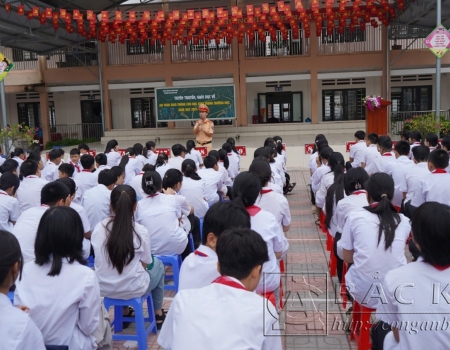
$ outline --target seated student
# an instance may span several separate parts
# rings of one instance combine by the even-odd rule
[[[280,283],[279,272],[279,267],[277,261],[283,258],[289,248],[289,244],[278,222],[274,215],[266,211],[255,205],[256,200],[260,194],[261,188],[261,182],[256,174],[249,172],[242,172],[236,178],[233,186],[234,198],[233,202],[240,206],[247,209],[251,217],[251,228],[260,234],[267,243],[269,254],[269,261],[263,265],[263,273],[268,273],[265,277],[259,284],[256,290],[259,293],[268,293],[277,291]]]
[[[122,158],[119,164],[119,167],[123,168],[125,172],[124,184],[129,185],[132,180],[136,175],[140,173],[141,169],[142,169],[141,162],[137,160],[134,151],[135,150],[131,147],[126,149],[126,153],[125,154]]]
[[[64,149],[60,148],[57,148],[59,149],[55,149],[59,152],[61,158],[59,166],[60,165],[62,164],[65,163],[64,158],[65,153]]]
[[[319,143],[323,144],[324,146],[322,147],[328,147],[328,143],[324,135],[322,134],[317,134],[314,142],[314,146],[312,152],[308,161],[308,167],[310,171],[310,173],[311,177],[317,168],[318,162],[317,163],[317,158],[319,155]]]
[[[27,160],[22,163],[20,178],[22,180],[20,186],[17,190],[16,197],[19,203],[20,207],[20,212],[23,212],[29,208],[39,206],[41,203],[41,189],[49,182],[41,178],[41,173],[38,167],[38,163],[32,160]]]
[[[239,157],[233,152],[231,144],[227,143],[222,144],[222,149],[226,151],[228,156],[230,165],[229,166],[228,170],[229,176],[233,182],[235,177],[239,174],[239,170],[240,164],[239,166],[240,161]]]
[[[57,149],[54,149],[49,152],[49,160],[46,165],[42,172],[41,177],[42,178],[47,181],[53,181],[59,178],[58,168],[61,162],[61,156]]]
[[[240,155],[238,150],[236,149],[235,140],[235,139],[231,137],[227,139],[226,142],[230,144],[232,148],[233,153],[237,156],[238,160],[238,169],[240,172]]]
[[[74,209],[67,207],[54,207],[47,210],[40,221],[37,231],[35,246],[35,261],[24,265],[22,279],[17,285],[14,302],[17,305],[23,304],[30,308],[30,317],[41,331],[46,344],[66,345],[72,350],[97,349],[94,335],[99,325],[99,317],[101,304],[99,287],[94,271],[87,267],[82,254],[83,229],[81,219]]]
[[[39,152],[33,151],[31,151],[28,156],[27,160],[32,160],[38,163],[38,168],[41,172],[44,168],[44,163],[42,160],[42,158]]]
[[[277,152],[273,145],[272,145],[264,147],[269,151],[269,166],[271,167],[272,173],[277,174],[277,179],[279,179],[279,182],[276,182],[280,187],[284,188],[286,185],[286,179],[282,163],[276,162],[274,157],[276,156]]]
[[[186,143],[186,153],[184,158],[186,159],[190,159],[194,161],[197,169],[199,169],[203,167],[203,161],[201,153],[195,149],[195,141],[189,139]]]
[[[98,185],[86,191],[83,196],[81,206],[86,210],[91,230],[93,230],[100,221],[110,216],[110,202],[111,192],[117,181],[117,177],[111,168],[100,171],[98,178]]]
[[[11,287],[15,285],[17,278],[22,279],[23,259],[19,243],[15,237],[9,232],[0,230],[0,308],[2,311],[0,314],[0,330],[1,348],[7,350],[22,350],[26,349],[41,350],[45,350],[44,340],[40,331],[32,320],[26,306],[14,307],[7,295]]]
[[[168,350],[186,349],[186,344],[196,344],[195,348],[199,350],[222,349],[242,349],[281,350],[282,346],[277,318],[277,312],[274,306],[263,300],[254,291],[260,283],[265,264],[269,261],[269,250],[263,239],[254,231],[244,228],[236,228],[222,233],[218,239],[216,248],[218,260],[217,269],[221,276],[207,286],[199,289],[190,289],[179,291],[175,297],[172,303],[157,341],[160,346]],[[226,328],[227,336],[223,333]]]
[[[11,172],[17,176],[19,176],[18,167],[18,163],[16,160],[12,159],[7,159],[0,167],[0,173]]]
[[[181,207],[175,196],[161,193],[162,187],[162,180],[158,173],[154,171],[145,173],[142,178],[142,187],[147,196],[138,203],[135,216],[136,222],[145,227],[149,233],[152,245],[151,249],[153,254],[158,255],[170,255],[183,253],[187,247],[188,243],[188,233],[180,225],[179,220],[182,215]]]
[[[76,192],[76,185],[73,179],[65,177],[67,178],[61,178],[56,181],[61,183],[65,185],[69,188],[70,194],[69,201],[70,199],[70,207],[76,211],[79,215],[82,221],[84,235],[83,244],[83,256],[86,260],[90,256],[91,248],[90,242],[89,240],[91,236],[91,229],[86,210],[82,206],[77,204],[72,201],[75,196]]]
[[[21,148],[16,147],[14,150],[11,154],[11,159],[13,159],[17,161],[18,163],[18,167],[19,169],[21,165],[26,159],[26,152]]]
[[[319,158],[318,159],[319,163],[317,169],[314,173],[311,179],[311,188],[314,193],[316,193],[320,186],[321,180],[323,176],[327,173],[331,171],[330,166],[329,168],[328,162],[330,155],[334,152],[332,151],[334,150],[329,147],[325,147],[321,149]]]
[[[146,144],[146,146],[143,151],[144,153],[145,151],[148,160],[148,164],[150,164],[154,166],[156,165],[156,161],[158,157],[158,154],[154,152],[156,149],[156,145],[154,141],[148,141]]]
[[[149,164],[149,160],[146,155],[146,151],[143,155],[144,148],[142,144],[141,143],[137,143],[133,145],[133,148],[136,160],[138,161],[140,165],[140,169],[141,169],[147,164]]]
[[[262,160],[254,160],[250,166],[249,171],[256,174],[259,178],[262,185],[261,194],[255,203],[260,208],[273,214],[278,222],[281,226],[284,232],[290,231],[291,217],[288,200],[282,195],[275,192],[267,186],[271,175],[271,170],[269,164]]]
[[[3,149],[0,145],[0,166],[4,163],[6,159],[6,155],[3,153]]]
[[[209,206],[205,199],[204,189],[205,185],[204,181],[198,176],[197,171],[194,160],[190,159],[185,159],[182,164],[183,181],[183,185],[179,192],[182,196],[186,197],[187,200],[190,205],[193,206],[195,216],[202,220],[208,210]]]
[[[367,145],[365,141],[366,133],[361,130],[357,130],[354,135],[355,139],[354,139],[356,143],[352,146],[350,147],[349,156],[349,161],[351,165],[351,167],[355,168],[360,166],[364,159],[364,155],[367,148]]]
[[[412,220],[412,240],[416,243],[421,255],[420,260],[392,270],[387,273],[381,285],[385,302],[380,303],[377,309],[377,317],[385,323],[384,330],[393,330],[386,335],[383,348],[383,339],[378,337],[376,332],[372,334],[373,343],[377,345],[377,349],[409,349],[446,348],[445,344],[450,343],[450,333],[446,325],[448,310],[447,294],[444,290],[450,278],[450,237],[447,230],[450,225],[450,207],[436,202],[428,202],[420,206],[416,211]],[[383,328],[379,324],[377,328]]]
[[[366,308],[376,309],[380,300],[376,283],[383,279],[387,272],[407,263],[405,255],[405,246],[411,229],[408,218],[398,213],[391,202],[394,192],[394,182],[389,175],[382,173],[377,173],[372,175],[365,185],[368,199],[369,206],[352,211],[348,216],[343,229],[342,236],[338,243],[338,247],[342,248],[344,261],[351,265],[345,276],[347,288],[357,302]]]
[[[143,174],[147,171],[154,171],[154,166],[149,164],[145,164],[145,165],[139,173],[135,176],[133,178],[129,184],[136,192],[138,201],[139,201],[147,196],[146,195],[142,188],[142,178]]]
[[[95,158],[96,174],[98,175],[102,170],[111,169],[111,167],[107,166],[107,157],[104,153],[100,153],[95,156]]]
[[[364,169],[372,163],[374,159],[381,156],[377,148],[377,144],[378,136],[376,133],[371,133],[366,136],[366,144],[367,146],[363,154],[363,158],[361,162],[361,167]]]
[[[177,170],[181,171],[181,165],[185,157],[186,152],[186,148],[183,145],[179,144],[174,144],[172,147],[172,157],[168,160],[168,164],[170,168],[179,169]]]
[[[342,154],[338,152],[333,152],[329,157],[328,164],[327,164],[330,168],[330,172],[326,173],[321,179],[319,188],[315,195],[316,203],[316,207],[323,209],[325,204],[328,188],[337,181],[340,176],[345,173],[345,163],[344,158]]]
[[[160,329],[165,318],[162,309],[164,290],[164,267],[160,260],[151,255],[151,239],[147,229],[134,220],[134,214],[137,204],[135,191],[129,186],[122,185],[115,188],[111,193],[111,207],[114,215],[103,220],[95,228],[92,234],[91,241],[95,255],[95,272],[99,281],[101,296],[120,299],[130,299],[144,296],[151,292],[156,316],[157,327]],[[134,311],[130,308],[124,316],[132,316]],[[146,269],[143,265],[147,265]]]
[[[59,179],[62,178],[71,178],[73,179],[75,172],[75,167],[71,164],[67,163],[63,163],[58,167]]]
[[[80,150],[76,148],[75,148],[70,151],[70,160],[68,163],[74,166],[75,170],[75,176],[83,170],[83,168],[80,161]]]
[[[119,147],[118,143],[114,138],[107,143],[104,154],[106,154],[108,160],[106,164],[110,167],[118,166],[122,158],[119,152]]]
[[[377,141],[378,149],[381,156],[374,159],[372,163],[365,167],[366,172],[370,175],[378,172],[382,173],[386,172],[386,167],[387,169],[389,163],[396,163],[396,158],[392,154],[392,141],[389,136],[380,136]]]
[[[410,131],[406,129],[402,130],[400,135],[400,139],[404,141],[408,141],[409,142],[410,135]]]
[[[228,172],[229,164],[229,160],[226,151],[221,149],[220,152],[216,150],[209,151],[208,156],[214,157],[217,161],[218,168],[218,172],[222,174],[221,180],[223,184],[220,191],[225,199],[226,197],[231,198],[231,193],[232,181],[230,177]]]
[[[283,194],[283,189],[282,185],[281,185],[283,181],[279,174],[276,172],[272,171],[272,175],[270,180],[269,181],[269,187],[271,188],[278,193]],[[254,155],[254,160],[258,159],[262,157],[266,159],[270,167],[270,154],[269,150],[264,147],[260,147],[255,150]]]
[[[424,141],[424,145],[430,148],[430,152],[434,151],[436,149],[441,149],[441,147],[439,143],[439,139],[437,134],[435,133],[428,133],[426,136]]]
[[[291,192],[292,192],[296,185],[296,183],[295,182],[291,183],[290,180],[290,175],[286,172],[286,168],[287,158],[285,150],[283,148],[282,138],[279,136],[274,136],[273,139],[275,141],[276,145],[275,147],[277,152],[277,155],[275,159],[277,162],[281,162],[283,166],[285,181],[285,186],[283,189],[283,194],[287,194]]]
[[[163,178],[165,174],[166,171],[171,168],[168,164],[168,159],[169,161],[168,155],[162,152],[160,154],[159,152],[155,165],[155,172],[156,170],[159,174],[161,178]]]
[[[422,136],[420,132],[418,131],[411,131],[409,134],[409,142],[411,146],[411,152],[413,148],[421,145],[421,140]],[[412,159],[412,154],[410,154],[410,159]]]
[[[38,226],[42,216],[47,211],[49,207],[60,206],[70,206],[70,191],[64,184],[57,182],[50,182],[43,187],[41,193],[41,205],[36,207],[31,207],[22,213],[16,223],[12,231],[20,243],[24,259],[24,263],[34,260],[35,256],[34,251],[34,245]]]
[[[219,201],[219,197],[218,192],[223,190],[223,186],[222,175],[219,171],[219,169],[216,158],[211,156],[204,157],[204,168],[198,170],[198,175],[204,180],[205,186],[204,190],[205,198],[209,206],[211,206]]]
[[[115,186],[123,185],[124,184],[124,180],[125,174],[124,169],[118,166],[113,166],[110,170],[115,174],[117,178]]]
[[[442,139],[441,143],[443,151],[444,149],[450,156],[450,136],[446,136]],[[447,173],[450,173],[450,164],[449,167],[446,168]]]
[[[76,177],[75,180],[77,187],[77,191],[75,199],[74,198],[75,203],[80,204],[85,191],[96,186],[98,183],[98,175],[92,172],[95,169],[94,164],[94,157],[90,154],[81,156],[81,162],[83,169]]]
[[[89,154],[90,149],[88,145],[83,143],[82,143],[78,145],[78,149],[80,152],[80,156],[85,154]]]
[[[230,202],[218,202],[211,207],[204,218],[202,244],[184,260],[180,270],[179,290],[188,289],[201,288],[210,285],[214,280],[220,276],[217,270],[217,259],[216,248],[217,240],[222,232],[228,229],[235,228],[251,228],[250,217],[247,211]]]
[[[18,200],[15,197],[17,189],[20,188],[21,184],[19,178],[11,172],[5,172],[0,179],[0,230],[3,230],[11,232],[14,225],[18,219],[20,215],[20,208]]]

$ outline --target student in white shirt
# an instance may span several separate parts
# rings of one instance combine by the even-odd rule
[[[201,153],[195,149],[195,142],[192,140],[188,140],[186,143],[186,153],[184,158],[186,159],[190,159],[194,161],[197,169],[199,169],[203,167],[203,161]]]
[[[125,173],[124,169],[118,166],[113,166],[110,170],[115,174],[117,178],[115,186],[119,186],[124,184]]]
[[[165,174],[166,171],[172,167],[168,165],[168,161],[169,159],[167,155],[167,154],[161,152],[158,155],[155,166],[155,172],[156,170],[159,174],[161,178],[163,178]]]
[[[14,149],[14,150],[11,154],[11,158],[17,161],[18,163],[18,168],[20,169],[21,164],[26,160],[26,152],[21,148],[18,147]]]
[[[169,255],[180,254],[184,252],[188,245],[188,233],[181,227],[179,221],[182,216],[182,212],[180,204],[175,196],[161,193],[162,187],[162,180],[157,172],[147,172],[143,175],[142,182],[144,191],[147,195],[147,197],[138,202],[136,213],[136,222],[145,227],[148,231],[152,244],[152,253],[156,255]]]
[[[235,143],[235,139],[231,137],[227,139],[226,142],[230,144],[232,148],[233,153],[238,157],[238,162],[239,166],[238,170],[240,171],[240,157],[241,157],[237,149],[236,148]]]
[[[443,151],[444,149],[450,156],[450,136],[446,136],[442,139],[441,143]],[[447,173],[450,173],[450,164],[446,169]]]
[[[17,189],[20,188],[20,181],[17,176],[10,172],[5,172],[0,179],[0,230],[3,230],[11,232],[14,225],[18,219],[20,215],[20,208],[18,200],[15,198]]]
[[[29,153],[27,160],[32,160],[38,163],[38,168],[41,172],[44,168],[44,163],[41,156],[39,152],[35,151],[33,151]]]
[[[17,176],[19,176],[18,166],[18,162],[13,159],[7,159],[0,167],[0,173],[11,172]]]
[[[207,155],[214,157],[217,161],[218,168],[218,172],[222,174],[221,180],[223,184],[220,191],[223,195],[224,198],[232,198],[232,190],[231,192],[232,185],[232,181],[230,177],[228,172],[229,166],[229,159],[226,151],[222,149],[218,150],[220,151],[215,150],[211,150]]]
[[[174,144],[172,147],[172,157],[168,160],[168,164],[170,168],[173,168],[178,170],[181,171],[181,165],[185,157],[186,152],[186,148],[183,145],[179,144]]]
[[[109,167],[118,166],[122,158],[119,152],[119,147],[118,142],[114,139],[113,139],[109,141],[108,142],[105,149],[105,153],[108,159],[107,164]]]
[[[80,152],[80,156],[85,154],[89,154],[90,149],[88,145],[83,143],[82,143],[77,146],[79,147],[77,147]]]
[[[381,156],[377,148],[377,144],[378,136],[376,133],[371,133],[366,136],[365,141],[367,146],[363,154],[363,158],[361,162],[361,167],[364,169],[372,163],[374,159]]]
[[[142,144],[141,143],[137,143],[133,145],[134,152],[136,159],[140,164],[140,165],[141,170],[146,164],[150,164],[149,160],[147,157],[147,153],[143,154],[144,150],[144,148]]]
[[[41,178],[41,173],[38,167],[38,163],[32,160],[25,160],[22,164],[20,177],[22,181],[19,189],[17,189],[16,197],[19,203],[20,207],[20,212],[23,212],[28,209],[40,205],[41,193],[42,188],[49,182]]]
[[[382,136],[378,138],[377,144],[379,152],[381,156],[374,159],[372,163],[365,167],[365,169],[369,176],[375,173],[385,173],[389,163],[396,163],[396,158],[392,154],[392,139],[388,136]]]
[[[270,251],[261,236],[251,230],[242,228],[224,231],[217,241],[217,251],[218,261],[217,268],[221,275],[211,284],[203,288],[182,290],[178,292],[172,303],[157,341],[162,348],[169,350],[175,350],[186,349],[186,344],[195,344],[195,348],[199,350],[222,349],[242,349],[281,350],[282,346],[275,307],[254,292],[263,277],[263,265],[268,263]],[[222,333],[227,330],[226,336]]]
[[[424,141],[424,145],[430,148],[430,152],[434,151],[436,149],[441,149],[441,145],[439,143],[439,139],[437,134],[435,133],[428,133],[425,137]]]
[[[223,190],[223,179],[222,175],[219,171],[219,169],[216,158],[211,156],[204,157],[204,168],[198,170],[198,175],[204,180],[205,186],[204,190],[205,198],[209,206],[211,206],[219,201],[219,196],[218,192]],[[226,194],[221,193],[222,197]]]
[[[120,299],[128,299],[140,297],[151,293],[156,316],[157,327],[160,329],[165,318],[162,309],[162,305],[164,293],[164,267],[160,260],[152,256],[150,236],[146,228],[136,222],[134,216],[137,206],[136,194],[132,187],[124,184],[113,189],[111,193],[111,206],[114,216],[103,220],[94,229],[91,240],[95,255],[95,271],[99,281],[101,296]],[[129,316],[135,312],[131,309],[125,315]],[[143,264],[147,265],[146,269]]]
[[[41,177],[42,178],[47,181],[53,181],[59,178],[58,168],[61,162],[61,156],[57,149],[54,149],[49,152],[49,160],[46,165],[42,172]]]
[[[367,195],[370,206],[352,212],[348,216],[343,229],[342,236],[337,245],[343,249],[344,261],[351,265],[345,276],[347,288],[357,302],[363,306],[372,309],[376,309],[380,300],[377,287],[377,283],[382,280],[388,271],[406,264],[405,245],[410,233],[410,226],[409,221],[403,214],[398,214],[391,202],[394,192],[394,182],[389,175],[382,173],[372,175],[366,185]]]
[[[83,196],[86,191],[94,187],[98,184],[98,175],[92,172],[95,170],[94,164],[94,157],[88,154],[81,157],[81,162],[83,169],[80,173],[76,176],[75,181],[77,185],[77,195],[76,193],[75,203],[80,204]]]
[[[317,158],[318,158],[320,153],[320,149],[324,147],[328,147],[328,142],[323,134],[317,134],[315,140],[313,149],[308,162],[308,167],[310,171],[310,175],[312,176],[315,171],[316,170],[318,165]]]
[[[326,173],[321,179],[319,188],[315,196],[316,202],[316,206],[319,208],[324,209],[327,196],[327,192],[331,185],[338,181],[340,176],[344,174],[345,170],[345,163],[344,158],[342,154],[338,152],[333,152],[329,157],[328,163],[327,163],[330,168],[330,172]]]
[[[311,187],[313,192],[316,193],[320,186],[321,181],[323,176],[331,170],[329,166],[328,165],[328,160],[333,151],[330,147],[325,147],[320,150],[320,155],[318,159],[320,163],[320,165],[314,173],[311,179]]]
[[[126,149],[126,153],[125,154],[122,158],[121,162],[119,163],[119,167],[123,168],[125,172],[124,184],[129,185],[134,177],[141,172],[142,168],[141,162],[137,160],[135,156],[134,149],[131,147]]]
[[[112,168],[107,165],[107,157],[104,153],[100,153],[95,156],[95,163],[96,169],[95,174],[99,175],[98,174],[103,170],[110,169]]]
[[[269,158],[269,164],[271,168],[273,173],[278,175],[277,178],[279,177],[279,183],[277,183],[280,187],[284,188],[286,185],[286,180],[284,170],[282,164],[282,163],[276,161],[274,157],[276,156],[277,152],[273,144],[270,145],[265,147],[269,152],[270,157]]]
[[[222,149],[226,151],[228,156],[230,165],[229,164],[228,172],[231,179],[233,181],[235,177],[239,174],[239,161],[240,163],[239,157],[232,151],[232,147],[230,143],[225,143],[222,145]]]
[[[296,184],[295,182],[291,183],[290,180],[290,176],[286,171],[287,158],[285,150],[283,148],[282,138],[279,136],[274,136],[273,139],[275,142],[275,146],[277,153],[275,160],[278,162],[281,162],[283,166],[286,185],[283,189],[283,194],[287,194],[291,192],[295,188]]]
[[[97,349],[96,339],[94,335],[99,326],[99,317],[101,310],[100,290],[94,271],[87,267],[82,252],[83,228],[81,220],[78,214],[74,209],[67,207],[52,207],[43,215],[37,231],[35,247],[36,260],[24,265],[22,279],[17,285],[14,303],[27,305],[30,309],[30,316],[42,333],[45,343],[50,344],[67,345],[71,350]]]
[[[146,146],[143,151],[146,155],[148,160],[148,164],[154,165],[155,166],[156,165],[156,161],[158,157],[158,154],[154,152],[156,149],[156,145],[154,141],[148,141],[146,144]]]
[[[269,181],[269,186],[274,185],[278,188],[280,189],[280,193],[282,193],[283,185],[283,181],[278,172],[277,171],[273,171],[270,161],[271,158],[269,149],[265,147],[259,147],[261,148],[257,148],[254,152],[254,160],[261,158],[259,157],[265,158],[271,167],[272,173],[271,179]]]
[[[75,148],[70,151],[70,160],[68,163],[74,166],[75,170],[75,176],[83,170],[83,168],[80,161],[80,150],[76,148]]]
[[[379,337],[377,331],[372,334],[373,343],[380,349],[397,349],[401,350],[420,349],[441,349],[446,348],[450,341],[450,333],[448,329],[448,302],[447,298],[448,282],[450,278],[450,237],[447,230],[450,225],[450,207],[436,202],[429,202],[422,205],[416,212],[412,220],[412,240],[416,243],[421,255],[420,260],[395,269],[387,273],[380,287],[383,292],[383,302],[377,307],[377,318],[384,322],[373,328],[381,331],[383,325],[383,336]],[[392,331],[385,335],[391,327]]]
[[[421,145],[421,140],[422,136],[420,132],[418,131],[411,131],[409,134],[409,142],[411,146],[411,152],[413,148]],[[410,154],[410,158],[412,159],[412,154]]]
[[[29,310],[26,306],[14,307],[7,295],[9,290],[15,283],[18,277],[22,277],[23,261],[19,243],[15,237],[10,233],[6,231],[0,230],[0,308],[2,311],[0,314],[0,337],[1,341],[0,348],[7,350],[22,350],[26,349],[41,350],[45,350],[44,340],[40,331],[30,317]]]
[[[359,167],[363,161],[363,156],[367,147],[367,145],[365,141],[366,133],[361,130],[357,130],[354,135],[355,139],[354,139],[356,143],[350,147],[349,154],[349,162],[352,168],[353,167]]]
[[[135,176],[133,178],[129,184],[136,192],[137,196],[137,200],[139,201],[147,196],[145,193],[142,188],[142,177],[145,172],[150,171],[154,171],[154,166],[149,164],[145,164],[145,166],[143,167],[141,172]]]
[[[217,240],[222,232],[228,229],[237,228],[251,228],[250,217],[247,211],[240,207],[230,202],[218,202],[211,207],[204,218],[202,244],[183,261],[180,271],[179,291],[185,289],[196,289],[208,286],[220,275],[217,269],[217,259],[216,248]]]
[[[62,163],[58,168],[59,179],[62,178],[69,178],[73,179],[75,172],[75,168],[72,164],[66,163]]]
[[[83,196],[81,205],[86,210],[91,229],[93,230],[102,220],[110,216],[110,198],[112,189],[114,188],[117,181],[117,177],[111,169],[105,169],[107,170],[102,170],[98,176],[98,185],[86,191]]]
[[[59,152],[61,159],[59,166],[60,165],[62,164],[66,162],[64,160],[65,158],[65,152],[63,148],[59,148],[55,149]]]
[[[207,201],[205,199],[204,189],[205,185],[204,180],[200,178],[196,171],[195,162],[190,159],[185,159],[182,164],[182,170],[184,177],[183,181],[183,185],[179,192],[182,195],[186,198],[189,204],[193,206],[195,216],[202,220],[209,208]]]

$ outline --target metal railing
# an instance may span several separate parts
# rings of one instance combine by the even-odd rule
[[[321,36],[317,38],[318,42],[318,54],[344,54],[359,52],[374,52],[381,51],[382,47],[382,26],[375,28],[369,25],[367,25],[365,30],[361,30],[359,26],[355,26],[355,30],[351,32],[349,27],[345,27],[342,34],[338,33],[338,28],[334,28],[333,34],[329,35],[327,33],[327,29],[323,28]]]
[[[92,52],[76,51],[56,51],[47,56],[47,69],[73,67],[98,66],[98,58],[97,53]]]
[[[391,50],[400,50],[400,51],[405,49],[409,50],[413,50],[428,49],[428,47],[424,44],[424,40],[423,38],[420,38],[416,39],[402,39],[390,40]]]
[[[102,123],[86,123],[82,124],[68,124],[54,125],[51,129],[51,141],[57,141],[65,139],[81,139],[79,140],[91,139],[100,140],[103,135],[103,130]]]
[[[310,39],[304,37],[304,30],[299,29],[297,39],[293,39],[292,30],[288,30],[287,40],[283,40],[282,32],[278,30],[276,34],[276,40],[272,41],[269,30],[265,32],[266,41],[264,43],[260,40],[258,32],[255,32],[255,39],[251,42],[247,34],[245,37],[245,58],[264,57],[291,56],[296,56],[309,55],[310,51]]]
[[[436,112],[433,110],[429,110],[427,111],[391,111],[391,133],[398,135],[403,129],[406,120],[411,119],[415,116],[430,114]],[[440,113],[441,118],[448,121],[450,120],[450,110],[441,110]]]
[[[11,60],[14,62],[14,66],[13,70],[39,70],[38,60],[38,56],[34,53],[17,49],[8,48],[4,47],[2,50],[3,54],[6,58]]]
[[[173,42],[171,47],[172,51],[172,62],[206,61],[227,60],[232,60],[232,45],[226,43],[225,39],[220,40],[219,44],[216,44],[215,40],[202,39],[194,44],[194,40],[188,41],[186,45],[181,41],[174,45]]]
[[[119,42],[113,43],[107,42],[108,57],[108,65],[150,64],[157,64],[164,63],[164,46],[161,41],[156,41],[152,43],[150,39],[147,39],[142,45],[138,42],[133,44],[127,39],[124,45]]]

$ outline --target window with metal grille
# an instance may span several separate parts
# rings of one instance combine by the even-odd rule
[[[38,59],[38,55],[36,53],[22,50],[17,49],[13,49],[13,60],[14,62],[31,61],[35,61]]]
[[[366,93],[366,89],[362,88],[363,89],[350,89],[328,90],[323,90],[322,95],[323,105],[322,115],[323,113],[323,121],[333,121],[356,120],[365,120],[365,108],[363,104],[363,99]]]
[[[321,36],[322,44],[340,43],[361,42],[366,42],[366,30],[361,30],[359,26],[354,26],[354,31],[350,31],[350,27],[344,27],[344,31],[341,35],[338,30],[339,22],[333,30],[333,33],[330,35],[327,34],[327,22],[324,22]]]
[[[156,41],[155,44],[151,44],[149,40],[145,40],[144,44],[140,44],[140,42],[137,42],[133,44],[128,40],[126,42],[127,51],[127,55],[131,55],[152,54],[165,52],[163,50],[163,46],[161,42],[162,41]]]

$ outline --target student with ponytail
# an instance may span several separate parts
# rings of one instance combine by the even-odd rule
[[[338,181],[340,177],[344,174],[345,170],[345,163],[344,158],[341,153],[337,152],[333,152],[329,157],[328,165],[330,168],[330,172],[326,173],[322,178],[320,182],[320,185],[315,197],[316,201],[316,206],[320,208],[324,208],[327,196],[327,192],[331,185],[332,185]],[[341,192],[343,193],[343,187]]]
[[[0,230],[3,230],[11,232],[15,223],[18,219],[20,215],[20,206],[18,201],[16,198],[16,192],[20,185],[21,184],[19,178],[11,172],[5,172],[0,179]]]
[[[239,172],[240,168],[240,157],[233,152],[231,144],[227,143],[222,144],[222,149],[226,151],[229,159],[229,166],[228,171],[229,175],[232,180],[236,177]]]
[[[188,140],[186,143],[186,153],[184,159],[190,159],[194,161],[197,169],[202,168],[203,166],[203,161],[201,153],[195,149],[195,142],[192,140]]]
[[[221,192],[227,196],[227,197],[232,198],[232,193],[231,189],[233,181],[231,179],[228,172],[229,166],[229,159],[226,151],[222,149],[218,150],[211,150],[208,154],[208,156],[211,156],[217,159],[218,170],[217,171],[222,174],[222,187]]]
[[[144,152],[144,148],[142,144],[141,143],[137,143],[133,145],[133,148],[135,155],[136,160],[139,162],[140,169],[141,169],[147,164],[149,164],[149,160],[147,157],[146,153],[142,153]]]
[[[22,163],[20,171],[21,182],[18,190],[17,188],[17,193],[16,197],[19,202],[20,208],[20,212],[23,212],[28,209],[32,207],[39,206],[40,204],[41,189],[49,182],[41,178],[41,173],[38,166],[38,163],[32,160],[27,160]]]
[[[134,177],[135,176],[139,174],[142,168],[141,162],[136,159],[136,155],[133,147],[131,147],[126,149],[126,153],[125,154],[122,158],[118,166],[125,170],[125,176],[124,183],[125,185],[129,185]]]
[[[18,167],[19,169],[21,165],[26,159],[26,152],[21,148],[16,147],[14,150],[11,154],[11,159],[13,159],[17,161],[18,163]]]
[[[343,249],[344,261],[351,265],[345,276],[347,287],[358,303],[368,308],[376,309],[380,299],[380,292],[377,288],[376,282],[380,282],[389,271],[406,264],[405,247],[411,228],[409,221],[403,214],[398,214],[394,206],[391,202],[394,194],[394,181],[389,175],[382,173],[374,173],[365,185],[369,205],[361,209],[353,210],[348,216],[344,226],[341,239],[337,245]]]
[[[119,147],[118,143],[115,139],[111,139],[113,140],[108,141],[104,152],[106,155],[108,160],[107,162],[107,166],[111,167],[116,166],[118,166],[121,160],[121,157],[119,152]]]
[[[158,156],[158,154],[154,152],[156,149],[156,143],[153,141],[148,141],[143,151],[144,154],[148,160],[148,164],[154,165],[155,167]]]
[[[135,220],[135,213],[137,205],[136,193],[133,188],[127,185],[121,185],[113,189],[111,193],[111,208],[114,215],[103,220],[95,228],[92,234],[91,241],[95,254],[95,271],[99,281],[101,296],[119,299],[130,299],[143,296],[151,292],[156,316],[157,327],[160,329],[165,318],[162,308],[164,292],[164,267],[160,260],[152,256],[152,248],[150,235],[147,229]],[[124,312],[124,316],[133,316],[134,310],[130,308]],[[143,268],[143,264],[147,264],[147,268]]]
[[[158,172],[161,178],[161,180],[164,176],[166,171],[171,168],[168,164],[168,159],[169,161],[168,155],[165,153],[162,152],[158,154],[157,159],[155,165],[155,171]]]
[[[240,161],[240,155],[238,150],[236,149],[235,140],[235,139],[231,137],[227,139],[226,142],[230,144],[232,148],[232,150],[236,155],[239,159]]]
[[[182,172],[184,176],[183,181],[183,185],[179,193],[187,199],[188,203],[194,207],[194,212],[195,216],[201,219],[203,218],[208,210],[209,206],[205,199],[204,188],[205,185],[203,180],[199,176],[196,171],[197,169],[195,163],[192,159],[185,159],[182,164]]]

